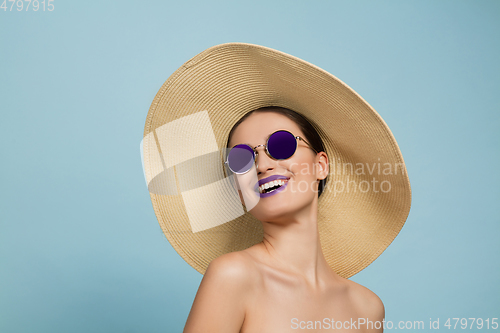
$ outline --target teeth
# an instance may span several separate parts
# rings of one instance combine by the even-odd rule
[[[271,188],[281,186],[285,184],[285,181],[283,180],[273,180],[275,181],[271,181],[260,186],[259,187],[259,193],[265,193],[265,190]]]

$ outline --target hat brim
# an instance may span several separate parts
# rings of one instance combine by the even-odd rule
[[[146,120],[143,143],[144,168],[154,210],[160,225],[168,240],[183,259],[198,271],[204,273],[210,261],[225,253],[242,250],[262,241],[263,233],[261,222],[248,213],[214,208],[225,199],[220,187],[212,186],[224,181],[223,163],[220,151],[224,149],[230,129],[246,112],[266,106],[280,106],[299,112],[311,121],[323,140],[330,163],[330,172],[325,190],[318,201],[318,225],[323,252],[328,263],[340,276],[349,277],[364,269],[378,257],[396,237],[406,221],[411,206],[411,189],[403,158],[394,136],[379,114],[353,90],[333,75],[307,62],[287,54],[261,46],[239,43],[216,45],[190,59],[168,78],[153,100]],[[218,220],[223,222],[208,228],[202,224]]]

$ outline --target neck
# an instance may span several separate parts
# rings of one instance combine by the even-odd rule
[[[279,267],[290,272],[301,276],[312,285],[319,285],[325,275],[331,275],[333,272],[325,259],[321,248],[317,220],[317,197],[313,202],[297,214],[292,217],[288,217],[286,222],[263,222],[264,234],[262,245],[272,261],[276,261]]]

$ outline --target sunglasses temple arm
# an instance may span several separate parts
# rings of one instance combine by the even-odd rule
[[[296,139],[303,141],[305,143],[313,150],[317,153],[319,152],[315,151],[317,150],[313,148],[311,144],[309,144],[306,140],[299,136],[296,136]]]

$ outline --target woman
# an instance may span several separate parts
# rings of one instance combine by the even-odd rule
[[[332,75],[304,61],[278,51],[250,44],[230,43],[213,47],[192,58],[171,75],[155,97],[147,117],[143,143],[144,170],[156,216],[167,238],[178,253],[204,276],[185,326],[185,332],[287,332],[299,330],[316,331],[335,329],[341,331],[382,332],[384,305],[373,292],[347,279],[366,267],[382,253],[397,235],[408,216],[411,200],[410,186],[401,153],[391,132],[378,114],[354,91]]]
[[[250,213],[262,222],[264,231],[263,241],[245,250],[223,255],[210,263],[201,284],[185,327],[185,332],[289,332],[293,326],[307,328],[307,322],[319,321],[326,330],[329,322],[323,318],[331,318],[343,322],[359,318],[367,318],[372,321],[383,321],[385,308],[379,298],[369,290],[336,274],[327,263],[321,249],[317,221],[318,197],[318,184],[328,176],[328,157],[324,151],[316,152],[303,141],[299,141],[297,149],[293,156],[286,160],[275,160],[264,153],[264,146],[258,149],[256,172],[260,181],[276,175],[286,177],[287,187],[275,195],[262,198]],[[269,108],[253,112],[233,130],[229,140],[231,147],[247,142],[253,147],[264,144],[271,133],[284,129],[312,143],[296,122],[281,113],[287,110]],[[367,332],[380,330],[361,330]]]

